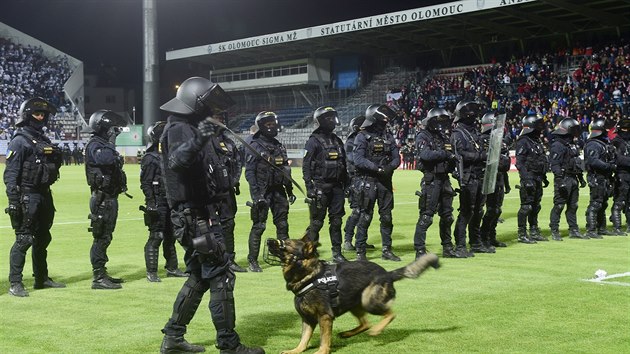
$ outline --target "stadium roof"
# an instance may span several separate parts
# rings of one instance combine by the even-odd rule
[[[457,48],[476,46],[482,47],[495,43],[524,40],[553,36],[572,35],[606,30],[620,34],[630,29],[630,1],[623,0],[463,0],[311,27],[218,43],[170,51],[166,53],[166,60],[184,59],[210,65],[217,69],[260,64],[314,56],[321,57],[352,53],[372,55],[386,53],[420,54],[430,52],[448,51]]]

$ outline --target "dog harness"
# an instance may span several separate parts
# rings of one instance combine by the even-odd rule
[[[330,302],[332,307],[335,308],[339,306],[339,295],[338,288],[339,282],[336,273],[336,264],[332,264],[324,263],[324,270],[315,278],[300,289],[293,291],[296,297],[301,297],[310,291],[316,288],[322,290],[324,290],[328,292]]]

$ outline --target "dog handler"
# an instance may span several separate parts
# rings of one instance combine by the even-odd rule
[[[208,151],[204,146],[216,132],[216,126],[204,118],[220,113],[233,104],[233,100],[217,85],[204,78],[194,76],[184,81],[179,88],[175,97],[159,108],[170,113],[160,141],[167,199],[170,207],[175,236],[186,250],[184,259],[190,276],[183,285],[174,302],[172,315],[162,330],[164,336],[160,353],[205,352],[205,347],[188,343],[184,338],[187,327],[195,314],[204,294],[209,290],[211,294],[209,308],[216,333],[216,346],[221,353],[265,354],[260,347],[250,348],[243,345],[235,328],[234,284],[235,277],[229,266],[230,257],[225,251],[222,230],[216,214],[211,215],[206,207],[210,202],[210,195],[207,170],[211,167]]]

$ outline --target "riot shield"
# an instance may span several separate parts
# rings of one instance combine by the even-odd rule
[[[498,167],[504,130],[504,126],[506,115],[505,113],[499,115],[495,115],[496,119],[495,118],[494,126],[490,134],[485,171],[482,188],[482,193],[486,195],[493,193],[495,190]]]

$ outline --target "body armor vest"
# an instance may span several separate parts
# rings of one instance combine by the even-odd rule
[[[125,173],[122,168],[123,164],[119,154],[112,146],[107,146],[103,138],[97,137],[93,137],[88,143],[86,150],[86,158],[85,165],[87,182],[92,191],[97,190],[102,191],[110,195],[117,195],[125,191],[127,182]],[[93,156],[90,156],[92,150],[90,146],[94,144],[101,144],[101,148],[112,149],[117,157],[119,158],[116,163],[106,166],[99,166],[95,165]],[[98,139],[103,140],[101,143]]]
[[[527,147],[531,150],[530,151],[524,164],[527,170],[531,173],[539,174],[539,175],[547,173],[548,159],[545,152],[544,148],[541,142],[535,141],[527,136],[521,136],[520,139],[527,139],[528,143]]]
[[[23,190],[30,188],[36,189],[47,188],[55,182],[59,177],[59,171],[63,158],[61,149],[57,145],[53,144],[44,135],[37,138],[23,130],[19,130],[15,136],[21,135],[30,143],[33,149],[34,153],[27,157],[22,166],[20,186]]]
[[[214,196],[223,194],[227,192],[231,186],[230,165],[229,150],[224,141],[220,141],[218,138],[213,138],[208,144],[206,150],[206,159],[205,163],[209,195]]]
[[[616,150],[616,154],[628,157],[630,156],[630,143],[618,135],[613,139],[612,144]],[[617,163],[617,174],[621,173],[630,174],[630,166]]]
[[[352,132],[347,138],[345,148],[346,156],[349,157],[350,155],[354,153],[355,147],[354,140],[357,134],[356,132]],[[347,166],[347,171],[350,176],[354,176],[356,173],[356,168],[353,160],[349,158],[348,157],[346,162]]]
[[[420,158],[420,154],[418,154],[417,163],[417,168],[424,173],[430,173],[439,174],[450,173],[455,170],[455,161],[445,160],[437,162],[433,161],[425,161]],[[416,138],[417,142],[424,141],[428,144],[421,148],[427,148],[433,151],[437,151],[446,150],[446,143],[450,144],[450,142],[445,142],[439,135],[435,135],[425,130],[421,130]],[[421,147],[419,144],[417,150],[419,151]]]
[[[593,144],[597,144],[601,149],[602,153],[600,156],[601,160],[606,163],[615,163],[615,151],[613,146],[595,138],[596,139],[589,139],[585,146],[585,150],[588,145]],[[597,173],[610,174],[610,172],[604,171],[599,171],[595,169],[590,165],[586,165],[586,170],[590,173],[594,172]]]
[[[142,164],[153,165],[154,174],[148,182],[151,184],[151,189],[153,194],[153,198],[157,201],[165,198],[165,189],[163,183],[161,162],[160,161],[160,155],[155,151],[147,151],[142,160]]]
[[[368,146],[366,152],[367,153],[366,158],[378,166],[385,166],[389,164],[392,160],[392,152],[394,144],[394,141],[387,136],[383,137],[378,135],[366,134],[366,138],[368,142]]]
[[[313,134],[312,137],[315,137],[322,147],[322,153],[315,159],[313,159],[310,166],[313,173],[313,180],[322,180],[327,182],[340,180],[346,173],[346,166],[342,144],[335,135],[331,135],[325,136],[321,134]]]
[[[261,139],[256,139],[251,143],[259,145],[264,149],[256,149],[259,151],[262,158],[282,170],[288,163],[288,157],[285,147],[278,142],[268,142]],[[257,184],[264,187],[271,186],[277,186],[284,185],[285,178],[282,172],[269,166],[266,162],[259,159],[256,165],[256,170]]]

